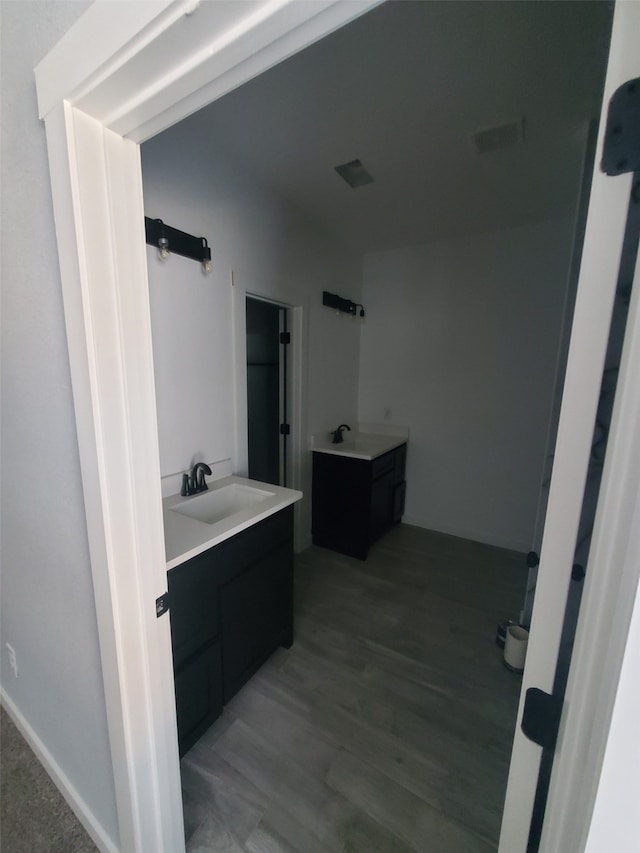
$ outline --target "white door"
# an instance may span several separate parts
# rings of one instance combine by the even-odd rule
[[[512,754],[499,849],[500,853],[514,853],[526,850],[542,749],[524,736],[520,727],[527,688],[535,687],[552,692],[591,443],[619,265],[631,185],[631,174],[608,178],[600,170],[604,130],[610,96],[623,83],[640,75],[640,4],[623,2],[616,5],[591,195],[551,485],[529,644]],[[583,599],[583,610],[574,648],[571,679],[577,658],[582,659],[586,640],[599,629],[607,632],[626,631],[624,620],[615,620],[613,625],[584,624],[589,616],[589,600],[608,586],[604,578],[611,573],[609,587],[614,586],[617,567],[603,559],[600,544],[611,532],[598,527],[596,522]],[[560,739],[557,746],[553,774],[576,779],[576,753],[563,748],[562,733],[581,709],[565,700]],[[553,777],[540,850],[581,850],[581,846],[561,846],[549,836],[547,824],[559,825],[558,810],[567,808],[567,801],[556,788]],[[617,399],[599,503],[606,499],[607,469],[611,467],[609,456],[615,452],[616,413],[621,409]],[[637,291],[630,310],[625,348],[634,332],[633,312],[638,312]],[[582,802],[579,810],[588,824],[591,803]],[[599,768],[595,754],[592,765],[582,770],[598,777]],[[592,687],[601,696],[608,686],[605,679]],[[621,373],[617,394],[619,398],[626,386]],[[626,364],[627,374],[638,366]],[[591,729],[593,738],[605,734]],[[575,832],[582,834],[584,827],[574,826]]]

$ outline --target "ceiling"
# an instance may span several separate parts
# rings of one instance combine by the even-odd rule
[[[583,2],[416,0],[387,2],[187,119],[195,139],[210,139],[212,162],[220,148],[260,183],[268,185],[315,222],[359,252],[387,249],[517,226],[573,214],[588,124],[599,112],[609,36],[611,4],[594,0]],[[513,147],[477,154],[471,137],[476,131],[523,119],[525,141]],[[359,157],[375,182],[352,190],[333,168]]]

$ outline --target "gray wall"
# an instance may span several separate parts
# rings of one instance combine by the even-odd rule
[[[231,458],[234,474],[247,474],[246,415],[241,399],[246,392],[245,293],[249,292],[294,306],[302,312],[303,401],[300,427],[303,435],[301,529],[297,547],[310,545],[311,454],[306,450],[308,436],[356,419],[360,323],[322,306],[322,290],[343,293],[360,302],[362,259],[323,231],[269,188],[260,184],[234,162],[234,158],[195,130],[189,118],[142,145],[143,188],[146,215],[193,234],[206,236],[212,251],[212,272],[204,276],[198,263],[173,255],[163,263],[155,249],[147,248],[161,469],[163,477],[187,469],[194,457],[212,462]],[[242,352],[234,374],[234,353],[240,341]],[[296,430],[294,411],[289,418]]]
[[[44,125],[38,120],[33,68],[89,4],[81,2],[1,2],[2,137],[2,541],[1,682],[3,691],[116,845],[118,832],[93,592],[88,551],[48,169]],[[12,643],[17,655],[18,677],[14,677],[8,665],[6,642]]]
[[[410,427],[405,522],[496,545],[526,551],[532,547],[537,506],[553,392],[553,384],[573,236],[573,220],[560,220],[521,228],[367,255],[364,264],[363,300],[368,312],[361,334],[359,420],[380,423],[385,417]]]

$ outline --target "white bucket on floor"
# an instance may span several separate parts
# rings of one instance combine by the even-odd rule
[[[522,672],[524,668],[529,632],[520,626],[514,625],[510,625],[507,629],[504,651],[504,662],[507,667],[513,671]]]

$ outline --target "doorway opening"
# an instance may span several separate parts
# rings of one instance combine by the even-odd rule
[[[279,336],[288,330],[287,310],[281,305],[242,291],[241,276],[237,276],[235,299],[237,322],[242,314],[246,331],[246,351],[241,357],[247,360],[241,366],[246,378],[247,406],[246,418],[247,440],[247,467],[249,478],[261,481],[287,485],[287,432],[286,367],[283,363],[282,345]],[[264,100],[257,97],[250,103],[241,101],[240,106],[233,107],[233,100],[245,97],[239,92],[211,106],[211,111],[227,110],[234,115],[235,121],[216,120],[211,126],[217,128],[237,128],[241,116],[246,120],[260,122],[254,111],[255,103]],[[233,151],[229,159],[232,163],[244,153],[246,170],[259,158],[255,150],[239,150],[237,139],[232,140],[220,138],[220,151]],[[212,140],[212,129],[203,125],[200,133],[194,133],[192,138]],[[270,123],[263,128],[264,132],[279,128],[281,133],[284,122],[280,116],[281,121]],[[592,172],[592,159],[587,156],[585,170],[589,176]],[[240,135],[247,146],[251,145],[251,134],[247,132]],[[383,248],[382,243],[378,247],[365,246],[364,251],[372,253]],[[193,128],[201,120],[197,115],[188,119]],[[245,281],[257,281],[253,275],[246,277]],[[319,97],[306,99],[315,104]],[[297,82],[300,77],[294,74],[291,78]],[[284,75],[285,68],[281,67],[278,73]],[[476,219],[485,221],[480,213]],[[495,837],[495,825],[490,832]],[[182,140],[183,144],[187,142],[185,133]],[[359,223],[364,222],[364,211]],[[581,236],[576,232],[576,241]],[[293,138],[291,131],[287,138]],[[409,339],[405,330],[405,340]]]
[[[86,235],[95,235],[99,237],[91,245],[98,248],[95,253],[96,259],[90,254],[93,265],[89,270],[87,291],[82,293],[82,299],[93,305],[101,290],[99,286],[105,281],[105,288],[111,287],[114,292],[119,293],[117,277],[111,276],[113,265],[102,261],[108,253],[113,251],[117,260],[132,257],[137,265],[142,266],[142,253],[136,249],[136,240],[127,240],[129,221],[123,214],[120,221],[113,211],[125,213],[124,196],[109,196],[106,192],[101,195],[96,193],[95,207],[104,212],[106,222],[113,224],[113,233],[108,229],[99,230],[103,220],[80,209],[78,213],[86,230],[82,233],[79,228],[72,232],[70,221],[71,217],[67,210],[63,211],[60,242],[63,259],[63,279],[69,282],[68,289],[74,296],[76,283],[75,277],[64,268],[64,261],[71,259],[77,263],[76,250],[78,246],[80,258],[84,259],[84,253],[90,242]],[[72,166],[79,164],[79,174],[75,176],[83,189],[88,186],[92,187],[106,176],[105,180],[123,177],[131,178],[131,173],[126,172],[126,167],[135,170],[135,147],[128,142],[122,145],[122,137],[109,137],[107,141],[111,147],[104,146],[104,136],[98,132],[102,129],[111,127],[106,120],[95,123],[90,127],[82,112],[82,100],[77,98],[64,114],[76,133],[74,140],[80,153],[92,152],[103,157],[106,167],[102,170],[96,169],[92,159],[88,164],[73,150],[69,159]],[[125,379],[133,377],[137,368],[141,367],[142,385],[147,389],[150,384],[151,369],[150,348],[136,347],[139,338],[140,324],[124,322],[133,317],[137,317],[136,310],[145,319],[146,304],[143,300],[123,299],[120,305],[124,319],[117,318],[119,323],[113,323],[114,328],[123,333],[120,337],[113,335],[114,342],[108,340],[105,345],[104,337],[99,340],[102,345],[92,350],[101,366],[106,360],[115,356],[117,365],[123,365],[128,369],[121,371]],[[154,758],[164,756],[169,751],[155,749],[159,738],[149,738],[150,749],[147,749],[147,741],[133,736],[130,741],[132,745],[132,759],[127,762],[123,760],[119,762],[114,758],[114,768],[122,775],[125,769],[130,769],[136,790],[147,790],[155,786],[142,787],[143,775],[137,768],[155,767],[153,761],[145,762],[135,759],[148,753]],[[109,481],[104,485],[100,483],[101,491],[110,511],[123,504],[121,484],[134,481],[137,487],[132,493],[132,505],[147,510],[155,491],[151,487],[145,488],[145,477],[135,478],[124,476],[117,481],[118,492],[109,489]],[[41,109],[42,114],[47,116],[52,162],[61,164],[60,173],[66,173],[65,169],[68,165],[61,162],[63,154],[67,154],[67,138],[68,126],[63,128],[59,113],[49,116],[52,98],[50,95],[49,103],[45,102]],[[144,640],[141,644],[141,659],[146,663],[151,655],[151,665],[147,667],[146,675],[155,673],[154,666],[162,673],[166,670],[166,654],[153,657],[153,653],[159,644],[151,642],[151,629],[143,623],[141,615],[138,619],[140,626],[139,636]],[[108,577],[113,580],[113,589],[120,600],[126,590],[127,600],[131,598],[130,565],[126,560],[114,560],[107,563]],[[141,686],[139,690],[133,681],[130,685],[125,698],[131,701],[140,697],[144,702],[144,708],[154,711],[153,719],[158,719],[158,708],[166,710],[167,703],[162,704],[162,696],[153,694],[149,687],[152,679],[148,678],[144,681],[140,678]],[[161,538],[159,526],[150,512],[153,521],[149,544],[139,530],[136,535],[131,537],[132,546],[127,545],[126,550],[136,555],[140,552],[143,557],[147,557],[153,546],[157,551]],[[124,427],[119,431],[123,433],[131,424],[139,424],[141,419],[134,416],[140,413],[136,402],[150,399],[149,395],[136,393],[137,386],[132,383],[123,398],[129,407],[125,417],[121,419]],[[91,444],[85,454],[90,461],[103,448],[100,430],[93,431],[80,417],[82,412],[78,416],[80,435]],[[79,321],[80,312],[70,313],[69,338],[72,362],[78,370],[86,369],[86,354],[71,346],[73,339],[72,330],[83,325]],[[122,632],[118,623],[112,619],[111,599],[106,596],[104,605],[97,596],[97,605],[100,613],[105,616],[106,628],[117,639],[121,638]],[[106,687],[111,698],[109,705],[114,708],[113,715],[118,722],[123,717],[125,734],[132,730],[127,715],[122,715],[122,709],[112,684],[105,678]],[[154,814],[163,818],[164,810],[157,809],[154,802],[149,806],[142,805],[139,809],[124,808],[125,816],[130,812],[136,820],[141,821]],[[124,453],[118,453],[117,448],[105,463],[110,469],[130,474],[130,469],[124,465],[129,460]],[[66,186],[54,181],[54,195],[58,208],[70,197],[70,192]],[[91,400],[100,399],[100,393],[103,389],[102,374],[91,375]],[[148,588],[153,589],[153,584],[158,578],[151,571],[141,572],[140,586],[146,594]],[[107,404],[111,403],[111,396],[106,393],[104,408],[96,408],[97,415],[101,416],[100,425],[111,414],[115,404],[111,404],[111,409]],[[134,434],[133,450],[144,449],[145,439],[148,444],[150,429],[145,436],[141,426],[138,431],[139,435]],[[170,806],[175,806],[175,799],[169,785],[161,789],[156,801],[168,800]],[[175,808],[168,812],[169,819],[160,824],[159,834],[166,828],[172,830],[177,824]],[[124,536],[118,528],[113,526],[107,528],[107,543],[124,540]],[[127,199],[134,214],[138,212],[140,221],[142,210],[140,201],[132,192],[132,197]],[[95,330],[95,322],[89,312],[85,312],[86,334],[89,338]],[[132,647],[136,648],[134,639],[137,635],[135,631],[128,631],[122,647],[128,650]],[[568,481],[575,465],[570,458],[563,468],[564,479],[560,478],[561,483]],[[147,458],[144,453],[137,455],[134,451],[132,455],[143,474],[147,470],[143,464]],[[170,773],[162,774],[163,764],[159,773],[155,773],[154,784],[159,780],[162,785],[167,777],[170,784],[174,781]],[[148,129],[130,134],[131,138],[139,140],[143,138],[145,133],[150,136],[152,131]],[[83,475],[88,490],[94,493],[99,490],[93,485],[83,470]],[[91,531],[102,533],[101,523],[90,520]],[[76,406],[82,410],[84,403],[83,393],[76,394]],[[116,571],[118,565],[126,565],[127,575],[124,579]],[[146,419],[143,424],[151,422],[150,407],[142,412]],[[556,518],[560,515],[561,501],[557,501],[557,506],[551,515]],[[136,181],[123,181],[118,186],[126,187],[131,186],[137,187]],[[580,375],[579,370],[575,369],[571,377],[575,386]],[[152,115],[155,123],[152,127],[159,127],[161,123],[155,111]],[[566,424],[571,425],[571,408],[567,406]],[[127,515],[139,519],[147,516],[143,513],[135,514],[128,511]],[[166,66],[166,51],[162,52],[162,69],[164,74]],[[139,560],[143,570],[147,563],[151,565],[153,560]],[[116,644],[110,633],[107,638],[110,643],[109,649]],[[115,152],[114,156],[106,159],[104,149],[111,153]],[[107,379],[111,381],[116,371],[108,373]],[[103,580],[95,568],[94,574],[98,580]],[[138,106],[138,101],[130,97],[129,102]],[[134,287],[133,292],[135,297],[142,295]],[[128,831],[127,837],[133,836],[133,830],[127,827]],[[136,276],[132,276],[131,281],[134,285],[138,282]],[[110,436],[112,445],[117,443],[111,432]],[[587,301],[593,295],[590,289],[586,296]],[[134,354],[129,362],[125,357],[129,353]],[[112,203],[113,207],[108,209],[106,198]],[[579,326],[578,331],[584,330],[584,322]],[[605,568],[609,569],[611,561],[606,561]],[[160,701],[154,704],[151,700],[156,698]],[[157,89],[148,89],[155,95]],[[579,345],[583,340],[577,335]],[[132,659],[136,660],[136,655],[129,655]],[[152,830],[154,825],[150,820],[149,824]],[[85,332],[85,328],[81,327],[79,332]],[[92,87],[96,89],[96,84],[92,81]],[[111,532],[115,529],[119,537]],[[572,401],[578,392],[574,391]],[[105,549],[98,549],[100,555]],[[82,385],[81,392],[87,391]],[[126,251],[130,245],[132,252]],[[167,727],[157,727],[164,731]],[[118,744],[124,739],[119,737]],[[579,419],[574,418],[579,426]],[[136,238],[141,235],[133,233]],[[163,636],[166,640],[166,629]],[[134,615],[134,623],[138,624]],[[162,650],[166,651],[166,643]],[[140,613],[146,612],[139,608]],[[131,797],[133,803],[136,797]],[[148,837],[154,837],[151,832]],[[179,849],[177,844],[173,849]],[[134,549],[133,545],[140,546]],[[183,39],[180,44],[185,44]],[[139,129],[139,124],[134,126]],[[104,320],[103,325],[108,321]]]
[[[250,479],[282,486],[288,486],[289,474],[288,457],[290,432],[288,390],[288,349],[291,339],[289,309],[282,305],[247,294],[246,301],[248,474]]]

